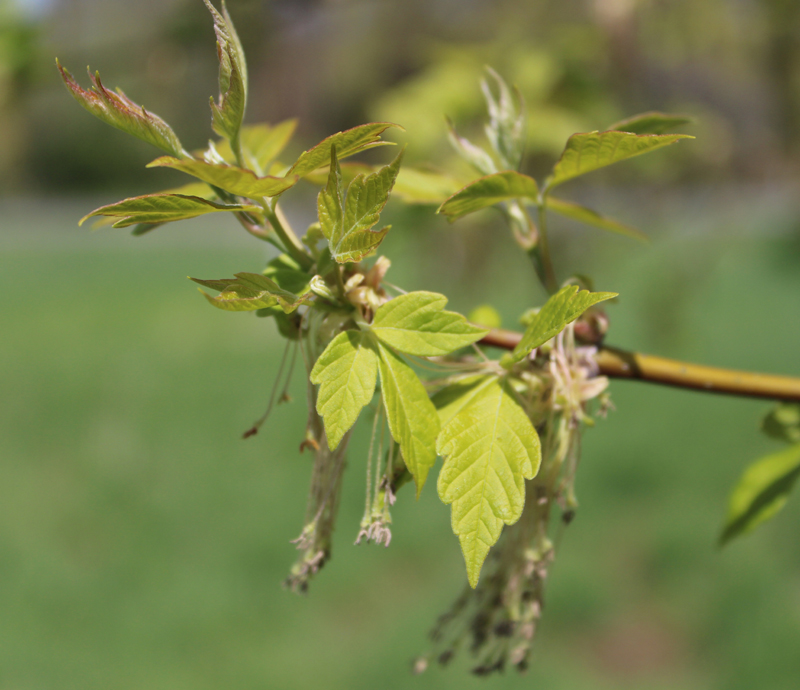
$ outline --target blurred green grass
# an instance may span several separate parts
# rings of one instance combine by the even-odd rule
[[[767,404],[618,382],[611,387],[617,410],[586,435],[579,485],[579,519],[566,531],[548,589],[547,608],[529,675],[478,680],[466,675],[466,664],[411,677],[409,661],[426,647],[425,632],[466,582],[458,546],[432,484],[415,505],[411,494],[399,494],[391,548],[352,547],[363,504],[365,429],[358,429],[352,446],[333,559],[302,598],[279,587],[295,555],[289,541],[300,533],[311,460],[297,451],[304,424],[302,384],[295,376],[292,404],[280,406],[260,434],[245,443],[238,438],[263,410],[282,348],[270,322],[209,309],[184,276],[217,277],[262,266],[264,251],[220,222],[175,225],[138,240],[111,229],[91,236],[73,223],[92,203],[3,206],[0,378],[0,686],[1,690],[282,688],[469,688],[474,687],[795,689],[800,672],[800,543],[796,538],[800,499],[756,535],[720,551],[714,547],[728,491],[746,463],[775,446],[757,434],[757,423]],[[556,250],[596,278],[598,288],[620,291],[620,304],[611,307],[612,343],[708,363],[800,375],[800,278],[796,230],[773,226],[756,237],[743,217],[738,226],[688,223],[678,236],[660,233],[648,248],[567,228],[563,236],[584,246],[580,254],[557,240]],[[452,294],[451,307],[465,311],[485,300],[496,303],[507,321],[542,297],[510,243],[467,223],[461,230],[434,224],[426,257],[413,245],[421,236],[397,231],[413,225],[418,213],[400,214],[384,248],[394,263],[389,279],[410,289],[427,288]]]

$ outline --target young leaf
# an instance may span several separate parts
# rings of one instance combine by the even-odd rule
[[[546,188],[551,189],[573,178],[633,157],[662,148],[683,139],[693,139],[694,137],[680,134],[658,135],[639,135],[626,132],[612,131],[600,132],[596,132],[574,134],[570,137],[560,158],[546,182]]]
[[[652,111],[630,117],[620,121],[607,128],[609,131],[622,131],[637,134],[663,134],[672,131],[676,128],[694,122],[693,118],[680,115],[673,115]]]
[[[298,177],[257,177],[253,172],[231,165],[211,163],[198,160],[180,160],[165,155],[149,163],[147,167],[167,167],[181,171],[238,196],[255,199],[279,195],[297,182]]]
[[[438,492],[443,503],[452,504],[451,524],[454,532],[459,538],[466,565],[470,586],[476,587],[482,565],[492,545],[498,540],[504,523],[511,525],[521,516],[525,500],[525,479],[532,479],[538,471],[541,460],[540,441],[531,421],[517,402],[508,381],[487,376],[484,382],[460,382],[459,398],[446,389],[437,395],[438,399],[449,398],[442,408],[448,418],[437,440],[437,450],[445,459],[438,481]]]
[[[721,544],[750,531],[760,524],[770,519],[783,508],[794,485],[800,475],[800,443],[760,459],[745,471],[731,495],[726,523],[720,539]]]
[[[211,97],[212,127],[218,135],[228,138],[231,142],[238,141],[239,133],[246,107],[248,84],[248,73],[243,49],[226,7],[225,0],[222,1],[222,15],[217,11],[209,0],[203,0],[212,15],[217,42],[217,49],[219,61],[219,85],[220,93],[218,103]]]
[[[558,334],[570,323],[578,318],[582,313],[595,304],[616,297],[618,293],[606,292],[590,292],[586,290],[579,291],[579,286],[569,284],[551,296],[535,317],[531,321],[519,343],[511,353],[504,356],[501,360],[502,365],[508,367],[520,361],[532,351]]]
[[[418,497],[425,483],[428,474],[436,459],[436,440],[440,429],[438,415],[425,389],[414,371],[392,350],[379,342],[379,362],[382,396],[387,415],[387,420],[392,437],[400,446],[406,466],[414,478]]]
[[[291,138],[297,126],[297,120],[291,119],[279,123],[273,126],[265,123],[241,127],[240,134],[244,166],[263,176],[270,164],[283,150]],[[227,139],[215,142],[216,150],[223,159],[230,164],[236,164],[235,156]]]
[[[331,164],[327,187],[318,195],[318,214],[322,231],[329,243],[331,254],[338,263],[343,263],[359,261],[377,248],[390,228],[388,226],[376,232],[371,229],[378,221],[381,212],[386,203],[399,170],[404,150],[400,152],[393,162],[370,175],[359,174],[349,185],[345,199],[342,193],[341,171],[337,156],[337,150],[334,145],[331,149]]]
[[[800,443],[800,403],[780,403],[768,413],[762,422],[762,431],[771,437],[793,443]]]
[[[581,222],[612,232],[645,242],[649,241],[648,236],[636,229],[601,215],[590,209],[577,204],[552,197],[547,197],[547,209]]]
[[[451,222],[465,215],[501,202],[521,198],[527,198],[537,202],[539,195],[537,184],[533,178],[514,171],[504,171],[483,177],[471,183],[445,201],[436,212],[445,214]]]
[[[323,418],[329,448],[334,451],[344,435],[355,423],[363,407],[369,403],[375,391],[378,368],[378,357],[372,337],[360,331],[349,330],[341,333],[334,338],[317,360],[310,374],[311,383],[320,385],[316,407],[317,411]]]
[[[212,305],[225,311],[252,311],[269,307],[279,305],[285,313],[290,313],[314,297],[312,291],[299,296],[282,289],[275,282],[263,275],[243,272],[235,274],[235,279],[225,279],[207,280],[191,278],[196,283],[220,292],[219,296],[213,297],[202,291],[201,292]]]
[[[260,212],[259,207],[243,204],[224,204],[194,196],[175,194],[152,194],[127,199],[98,208],[80,220],[79,225],[92,216],[109,216],[119,218],[112,227],[125,227],[141,223],[161,223],[187,219],[214,212]]]
[[[525,141],[525,113],[521,95],[517,89],[510,89],[502,78],[492,68],[486,67],[487,74],[494,80],[499,92],[499,98],[495,98],[494,94],[486,79],[481,81],[481,87],[485,97],[490,117],[490,121],[486,128],[486,133],[504,168],[515,171],[521,163]]]
[[[309,274],[302,270],[296,261],[286,254],[281,254],[268,263],[262,274],[275,282],[283,289],[294,294],[302,294],[310,291],[309,282]]]
[[[406,203],[417,204],[440,204],[463,187],[463,183],[448,175],[432,171],[404,167],[400,170],[393,189],[393,196],[403,199]]]
[[[147,142],[177,157],[186,158],[190,157],[169,125],[160,118],[132,101],[119,89],[115,92],[109,91],[102,85],[99,74],[88,72],[93,85],[92,89],[88,91],[81,88],[69,72],[56,60],[62,79],[70,92],[83,107],[94,115],[108,124]]]
[[[388,145],[392,142],[381,141],[380,135],[390,127],[403,128],[391,123],[369,123],[332,135],[302,154],[288,171],[287,175],[297,175],[301,177],[329,164],[331,160],[331,150],[335,147],[339,160],[364,150],[383,145]]]
[[[448,131],[448,138],[451,145],[461,158],[465,160],[483,175],[490,175],[498,171],[496,163],[488,153],[465,138],[458,135],[452,122],[448,117],[446,120]]]
[[[421,356],[435,356],[444,355],[475,342],[487,334],[488,330],[475,326],[467,321],[461,314],[443,310],[448,300],[445,296],[437,293],[418,291],[399,296],[379,307],[375,314],[372,325],[372,332],[383,342],[404,353]]]

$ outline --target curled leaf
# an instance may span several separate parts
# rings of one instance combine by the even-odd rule
[[[201,292],[213,306],[228,311],[253,311],[279,305],[284,313],[290,313],[314,297],[312,291],[299,296],[282,289],[279,285],[269,278],[260,274],[242,272],[235,274],[235,279],[219,279],[207,280],[191,278],[196,283],[220,292],[219,296],[213,297],[202,291]]]
[[[84,90],[67,70],[56,59],[56,64],[63,80],[69,91],[84,108],[100,119],[114,127],[128,133],[161,149],[179,158],[186,158],[190,155],[184,150],[177,136],[167,123],[157,116],[129,99],[121,90],[110,91],[104,87],[97,72],[89,75],[93,85],[91,90]]]

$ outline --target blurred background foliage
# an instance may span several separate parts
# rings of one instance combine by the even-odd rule
[[[418,503],[400,493],[391,549],[352,548],[362,503],[364,429],[355,436],[333,560],[302,599],[280,590],[303,513],[310,462],[296,452],[304,422],[301,381],[261,434],[244,444],[236,439],[262,411],[280,354],[271,323],[208,309],[182,276],[215,277],[262,267],[267,252],[230,223],[195,221],[161,229],[140,240],[110,229],[91,235],[74,225],[94,205],[176,184],[174,172],[143,169],[157,152],[90,117],[65,92],[52,62],[56,55],[86,86],[83,64],[171,123],[187,147],[202,147],[210,134],[208,98],[217,88],[211,20],[200,0],[0,0],[0,286],[4,290],[0,369],[0,690],[143,688],[478,688],[463,667],[410,677],[410,659],[425,648],[424,632],[464,582],[462,562],[445,509],[429,489]],[[571,196],[648,232],[655,240],[648,246],[553,221],[556,269],[590,274],[598,289],[620,291],[620,303],[610,309],[613,344],[707,363],[799,375],[800,309],[800,4],[793,0],[369,0],[228,0],[252,69],[248,122],[300,118],[294,153],[335,131],[377,118],[405,125],[409,162],[456,169],[445,136],[444,114],[479,141],[484,107],[477,82],[486,63],[519,86],[529,105],[528,173],[544,175],[570,133],[604,128],[624,116],[651,109],[690,114],[695,140],[573,183]],[[619,383],[611,388],[618,410],[587,435],[578,489],[582,509],[565,536],[549,587],[548,606],[528,678],[492,678],[480,687],[796,689],[800,673],[800,562],[798,501],[755,535],[720,552],[714,546],[728,491],[747,462],[777,446],[756,434],[766,404]],[[448,227],[430,208],[388,208],[394,228],[384,247],[394,264],[389,279],[409,289],[441,290],[464,313],[482,302],[494,303],[510,328],[521,311],[543,300],[528,266],[489,212]],[[313,219],[312,188],[287,196],[287,211],[299,227]]]

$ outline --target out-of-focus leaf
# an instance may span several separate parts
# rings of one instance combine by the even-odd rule
[[[294,294],[302,294],[310,291],[309,282],[309,276],[306,272],[302,270],[298,263],[287,254],[281,254],[269,262],[262,274],[275,282],[283,289]]]
[[[655,111],[651,111],[630,117],[617,122],[608,128],[609,131],[622,131],[637,134],[663,134],[668,133],[681,126],[693,123],[693,118],[680,115],[667,114]]]
[[[478,340],[488,333],[488,330],[480,328],[468,322],[461,314],[443,310],[448,300],[445,296],[437,293],[418,291],[399,296],[382,305],[376,312],[372,324],[372,332],[383,342],[404,353],[421,356],[438,356],[447,354]]]
[[[338,159],[341,160],[358,152],[379,146],[392,144],[380,139],[380,135],[391,127],[402,129],[398,124],[385,123],[369,123],[332,135],[302,154],[288,171],[287,175],[296,175],[303,177],[317,169],[328,165],[331,160],[331,149],[335,147]]]
[[[108,124],[147,142],[177,157],[190,157],[169,125],[160,118],[132,101],[119,89],[115,92],[109,91],[102,85],[99,74],[88,72],[93,85],[91,90],[85,90],[80,87],[70,73],[55,60],[62,78],[69,91],[82,106],[94,115]]]
[[[363,407],[371,401],[375,391],[378,369],[378,357],[373,339],[366,333],[350,330],[337,335],[318,358],[310,374],[311,383],[320,385],[316,409],[323,418],[329,449],[334,450],[348,430],[354,425]]]
[[[436,440],[440,428],[437,413],[424,387],[415,373],[394,351],[378,342],[382,398],[385,406],[389,428],[393,439],[400,445],[403,458],[407,468],[414,478],[418,498],[425,483],[428,474],[436,459]]]
[[[258,198],[276,196],[292,186],[297,182],[297,176],[285,177],[257,177],[252,171],[225,164],[210,163],[198,160],[181,160],[168,156],[164,156],[153,161],[146,167],[167,167],[181,171],[238,196],[257,199]]]
[[[328,241],[332,257],[339,263],[359,261],[376,249],[388,232],[389,226],[375,232],[371,228],[376,224],[387,201],[401,164],[403,153],[402,150],[392,163],[369,175],[360,174],[350,183],[345,197],[342,192],[342,177],[337,155],[336,146],[331,149],[331,162],[327,187],[318,194],[318,214],[322,232]]]
[[[470,322],[484,326],[488,328],[500,328],[502,325],[502,320],[500,315],[496,309],[490,304],[484,304],[478,306],[471,311],[467,317]]]
[[[503,171],[486,176],[471,183],[445,201],[436,212],[446,214],[448,220],[453,221],[465,215],[501,202],[521,198],[527,198],[537,202],[539,194],[537,184],[533,178],[514,171]]]
[[[491,155],[465,138],[458,135],[452,122],[448,117],[447,121],[449,142],[456,152],[479,172],[483,175],[490,175],[498,171],[497,166]]]
[[[532,479],[538,471],[541,460],[540,441],[531,421],[518,403],[508,382],[489,375],[485,379],[457,383],[457,396],[446,388],[434,397],[440,414],[445,420],[437,440],[437,450],[445,459],[438,481],[438,493],[444,504],[452,504],[451,522],[454,533],[459,537],[470,585],[476,587],[482,565],[492,545],[498,540],[504,523],[511,525],[521,516],[525,500],[525,479]]]
[[[201,292],[213,306],[228,311],[253,311],[279,305],[285,313],[290,313],[314,297],[313,293],[309,292],[299,296],[282,289],[279,285],[264,275],[244,272],[235,274],[235,279],[215,279],[209,280],[190,278],[196,283],[220,292],[219,296],[213,297],[202,291]]]
[[[440,204],[463,187],[463,182],[443,173],[406,167],[400,170],[393,189],[393,195],[402,199],[407,203],[422,204]]]
[[[796,444],[779,452],[762,458],[747,468],[731,494],[726,522],[720,540],[721,544],[750,531],[760,524],[770,519],[783,508],[794,485],[800,475],[800,444]]]
[[[510,170],[516,170],[520,165],[524,151],[525,137],[525,125],[526,121],[522,97],[517,88],[511,89],[494,69],[486,67],[486,71],[495,83],[500,96],[496,98],[487,79],[481,80],[481,87],[489,110],[490,121],[485,130],[488,138],[499,158],[503,167]]]
[[[641,135],[617,131],[606,131],[574,134],[570,137],[560,158],[546,182],[546,188],[551,189],[573,178],[633,157],[657,150],[683,139],[694,139],[689,135],[676,134],[662,135]]]
[[[586,207],[550,196],[547,200],[547,208],[562,215],[595,227],[646,242],[650,240],[643,232],[614,220],[601,215]]]
[[[294,133],[297,125],[297,120],[291,119],[279,123],[273,126],[265,123],[240,127],[240,136],[244,166],[254,171],[261,177],[265,174],[271,162],[282,152]],[[228,164],[236,164],[235,157],[227,139],[215,142],[217,152]]]
[[[152,194],[127,199],[98,208],[80,220],[79,224],[93,216],[106,216],[118,218],[113,227],[125,227],[141,223],[154,224],[187,219],[214,212],[260,212],[259,207],[245,204],[224,204],[197,197],[178,194]]]
[[[793,443],[800,443],[800,403],[780,403],[768,413],[762,421],[762,431],[769,436],[778,439]]]
[[[219,99],[217,103],[211,97],[212,127],[215,132],[233,142],[238,140],[240,129],[245,114],[248,88],[248,73],[244,54],[240,41],[226,7],[225,0],[222,3],[221,15],[208,0],[203,0],[212,15],[217,42],[217,49],[219,61]]]
[[[616,297],[618,293],[580,291],[578,286],[569,284],[551,296],[536,316],[532,319],[519,343],[512,352],[503,356],[501,364],[508,367],[520,361],[532,351],[558,334],[570,323],[578,318],[582,313],[595,304]]]

